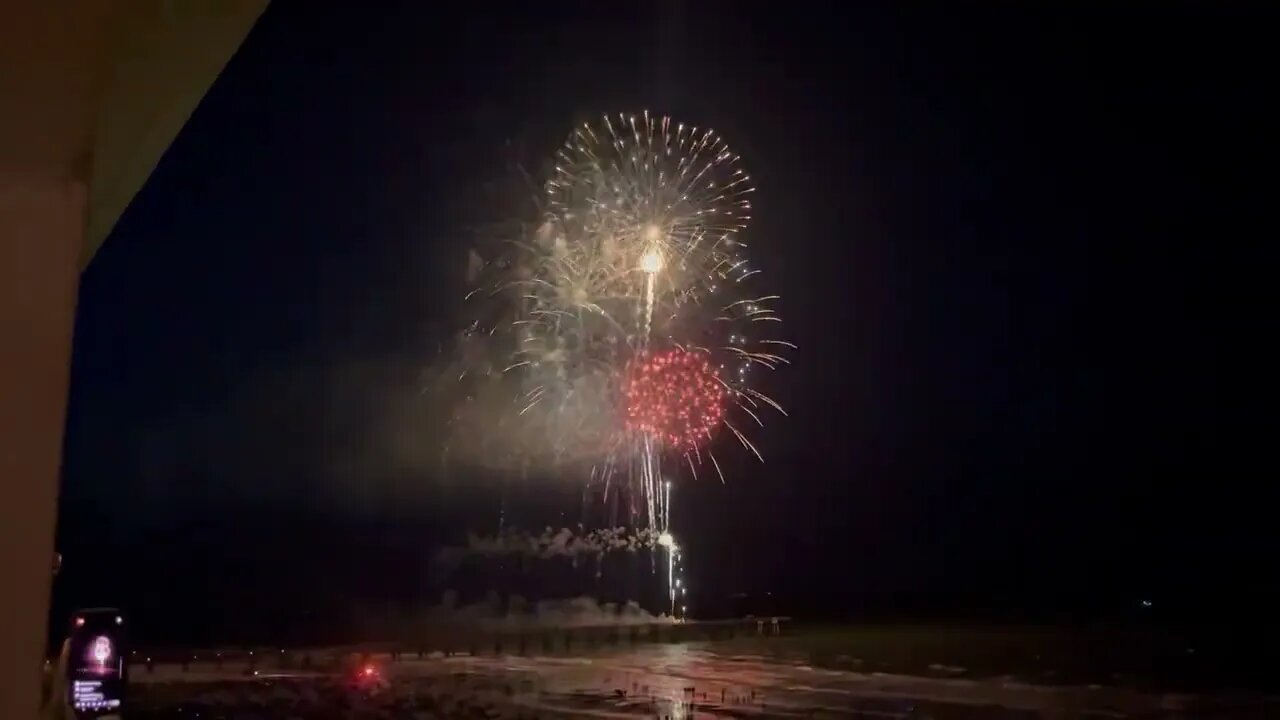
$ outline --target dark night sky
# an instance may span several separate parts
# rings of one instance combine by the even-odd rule
[[[710,593],[774,590],[797,612],[852,608],[1125,607],[1146,596],[1180,606],[1242,591],[1275,595],[1274,580],[1238,571],[1233,561],[1264,563],[1275,542],[1249,508],[1261,471],[1240,460],[1223,375],[1232,323],[1221,310],[1246,296],[1231,274],[1246,253],[1204,231],[1233,208],[1204,189],[1232,163],[1264,62],[1261,25],[1249,6],[1166,4],[1066,11],[1005,3],[941,12],[879,4],[656,3],[636,7],[589,3],[446,11],[433,3],[279,3],[262,17],[84,275],[78,316],[59,535],[67,569],[56,590],[60,609],[102,601],[157,615],[164,606],[285,607],[322,575],[362,599],[413,597],[430,548],[495,522],[493,483],[446,484],[414,445],[422,372],[456,321],[469,224],[508,165],[549,153],[574,121],[604,111],[647,109],[716,128],[743,156],[759,185],[748,241],[779,292],[799,362],[772,381],[793,415],[761,435],[766,466],[735,458],[727,486],[709,482],[681,489],[678,521],[691,559],[690,581]]]

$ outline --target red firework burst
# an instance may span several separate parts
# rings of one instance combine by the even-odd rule
[[[628,428],[649,434],[674,447],[693,448],[709,440],[724,416],[724,401],[727,394],[711,367],[705,354],[672,349],[642,356],[628,367],[624,390],[626,401],[626,420]]]

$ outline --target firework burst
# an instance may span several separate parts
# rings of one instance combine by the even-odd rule
[[[752,184],[739,156],[713,131],[644,114],[610,115],[575,128],[555,155],[554,168],[540,191],[541,217],[506,245],[509,250],[487,264],[473,296],[488,309],[476,314],[497,319],[472,334],[484,341],[487,392],[507,397],[503,419],[486,424],[509,436],[507,447],[529,461],[547,460],[558,468],[582,467],[591,484],[623,496],[632,523],[644,525],[668,537],[671,480],[685,467],[693,475],[709,465],[723,481],[714,451],[721,429],[758,457],[746,429],[763,426],[762,414],[783,409],[754,382],[759,370],[777,369],[794,346],[776,336],[781,320],[776,310],[777,296],[751,289],[760,279],[740,237],[750,220]],[[484,432],[475,421],[462,432]]]
[[[713,130],[652,118],[646,111],[640,115],[605,115],[598,124],[585,123],[574,131],[558,151],[553,175],[546,188],[549,210],[558,227],[565,262],[585,268],[602,264],[610,269],[588,273],[588,277],[611,284],[622,278],[617,270],[640,267],[645,257],[661,259],[660,291],[678,297],[699,287],[716,284],[717,277],[733,274],[733,265],[741,260],[738,236],[752,216],[749,195],[755,191],[738,157]],[[631,274],[632,298],[643,279]]]
[[[710,441],[723,420],[726,390],[710,366],[705,354],[676,349],[643,354],[628,368],[624,388],[627,430],[657,439],[666,447],[685,451],[692,450]]]

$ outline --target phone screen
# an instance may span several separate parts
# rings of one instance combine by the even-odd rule
[[[69,703],[79,717],[93,717],[119,714],[122,709],[127,678],[125,636],[122,616],[115,610],[83,611],[74,616],[69,643],[67,690]]]

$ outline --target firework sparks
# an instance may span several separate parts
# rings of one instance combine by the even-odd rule
[[[501,419],[488,416],[494,403],[470,404],[484,411],[468,421],[460,415],[456,432],[469,437],[502,432],[503,437],[482,447],[496,447],[525,464],[545,462],[561,470],[580,466],[589,483],[602,485],[604,499],[623,497],[630,521],[670,537],[671,479],[681,471],[697,475],[704,462],[724,481],[714,448],[718,434],[732,435],[751,455],[762,455],[742,430],[763,427],[765,411],[785,412],[757,383],[759,372],[788,364],[786,353],[796,346],[775,336],[781,323],[776,296],[752,290],[762,271],[750,263],[741,237],[751,217],[753,185],[740,159],[714,131],[643,113],[608,115],[576,127],[554,157],[554,168],[539,192],[540,217],[507,241],[505,253],[487,263],[473,259],[468,268],[480,287],[469,296],[480,306],[468,337],[488,350],[482,363],[472,362],[452,373],[477,387],[474,398],[508,397]]]
[[[657,353],[643,355],[629,369],[625,387],[627,428],[658,439],[671,448],[689,451],[710,440],[722,421],[726,391],[715,376],[704,354],[673,349]]]
[[[639,115],[606,115],[597,124],[585,123],[574,131],[557,153],[554,172],[546,187],[547,203],[557,231],[557,247],[566,262],[580,269],[594,268],[583,279],[614,286],[634,298],[641,288],[616,287],[643,281],[616,271],[620,268],[640,267],[662,286],[658,290],[678,302],[709,291],[745,263],[738,235],[750,220],[752,184],[738,157],[714,131],[656,118],[645,112]]]

